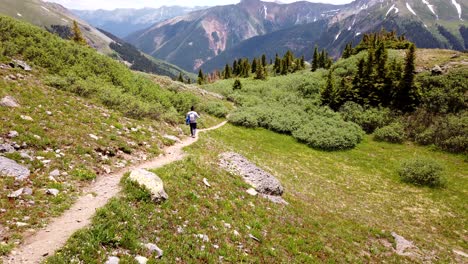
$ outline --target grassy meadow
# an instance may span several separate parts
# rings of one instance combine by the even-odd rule
[[[149,263],[215,263],[223,261],[237,263],[354,263],[379,262],[404,263],[429,261],[438,263],[463,262],[451,250],[466,251],[467,243],[465,236],[467,212],[466,204],[468,179],[468,166],[464,157],[436,151],[408,143],[402,145],[374,142],[367,135],[355,149],[336,152],[327,152],[312,149],[290,137],[263,129],[249,129],[228,125],[220,129],[202,135],[200,141],[187,149],[189,155],[186,159],[154,171],[163,179],[170,200],[158,205],[151,203],[148,194],[123,179],[124,190],[121,197],[115,198],[106,206],[98,211],[90,227],[76,233],[56,255],[49,258],[45,263],[65,263],[69,262],[102,263],[111,255],[119,256],[124,263],[136,263],[133,256],[142,255],[150,258]],[[241,179],[220,169],[218,155],[226,151],[238,152],[278,178],[285,187],[284,197],[290,204],[286,206],[274,204],[262,198],[249,196],[245,191],[248,187]],[[401,182],[396,172],[401,162],[414,157],[430,157],[443,165],[447,186],[442,188],[417,187]],[[414,259],[396,255],[391,248],[395,244],[390,232],[394,232],[414,242],[422,257]],[[154,242],[165,252],[161,260],[156,260],[141,246],[141,242]],[[208,188],[201,181],[206,177],[212,186]],[[205,242],[199,235],[207,235]],[[258,242],[248,236],[256,236]]]

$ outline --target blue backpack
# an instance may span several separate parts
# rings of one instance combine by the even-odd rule
[[[190,117],[191,116],[187,115],[186,120],[186,125],[189,125],[190,123]]]

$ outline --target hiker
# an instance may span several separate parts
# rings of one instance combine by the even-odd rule
[[[197,124],[197,119],[201,117],[199,115],[198,113],[194,111],[194,106],[192,106],[191,109],[191,111],[187,113],[186,119],[186,123],[190,125],[191,137],[194,138],[195,138],[196,134]]]

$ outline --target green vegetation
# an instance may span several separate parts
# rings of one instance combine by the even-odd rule
[[[374,133],[374,139],[378,141],[384,141],[394,143],[402,143],[406,137],[403,125],[399,122],[395,122],[387,126],[381,127],[376,129]]]
[[[189,155],[186,159],[154,171],[163,179],[169,199],[160,205],[150,202],[146,193],[123,180],[124,191],[121,197],[115,198],[94,217],[92,226],[75,234],[57,254],[48,259],[48,263],[62,263],[72,259],[92,263],[104,262],[111,255],[118,255],[122,261],[131,261],[138,254],[150,258],[150,262],[172,263],[177,262],[217,263],[222,259],[227,262],[272,263],[370,262],[413,263],[423,260],[395,255],[392,231],[414,242],[428,261],[457,262],[452,249],[463,250],[467,246],[460,231],[465,228],[466,211],[467,165],[461,157],[409,144],[399,145],[372,141],[369,136],[365,136],[362,143],[352,150],[329,153],[312,149],[288,136],[261,129],[249,129],[229,125],[203,135],[197,143],[188,149]],[[265,199],[250,196],[244,192],[248,187],[242,180],[217,167],[219,153],[235,150],[278,178],[285,188],[284,198],[289,202],[288,206],[274,204]],[[401,182],[397,172],[401,162],[415,157],[432,158],[444,166],[448,185],[444,188],[422,188]],[[155,260],[140,243],[154,242],[165,252],[161,260]],[[197,234],[206,235],[210,240],[205,243]],[[210,189],[203,184],[202,178],[209,179]],[[260,242],[249,238],[249,233],[258,238]]]
[[[424,185],[432,187],[437,187],[443,185],[444,181],[442,177],[442,173],[443,169],[438,163],[433,160],[429,159],[415,159],[403,162],[399,171],[398,171],[400,176],[403,181],[417,185]]]

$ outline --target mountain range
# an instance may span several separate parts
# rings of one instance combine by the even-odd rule
[[[128,8],[109,10],[70,10],[75,14],[92,25],[110,32],[118,37],[123,38],[133,32],[147,28],[158,22],[178,16],[184,15],[190,12],[207,8],[205,7],[192,7],[170,6],[162,6],[164,7],[156,8],[128,9]]]
[[[468,3],[458,0],[357,0],[347,5],[335,5],[304,2],[297,2],[290,4],[281,4],[256,0],[242,0],[239,4],[214,7],[194,12],[158,23],[149,28],[131,34],[126,39],[144,52],[177,65],[189,71],[195,71],[201,68],[206,71],[222,68],[225,63],[231,63],[235,58],[246,57],[251,58],[260,56],[265,52],[270,59],[276,53],[292,50],[296,55],[303,55],[310,60],[314,45],[328,49],[333,56],[338,57],[347,42],[359,43],[364,33],[379,31],[383,28],[387,30],[394,30],[399,34],[403,34],[420,48],[446,48],[464,50],[468,45],[467,39]]]

